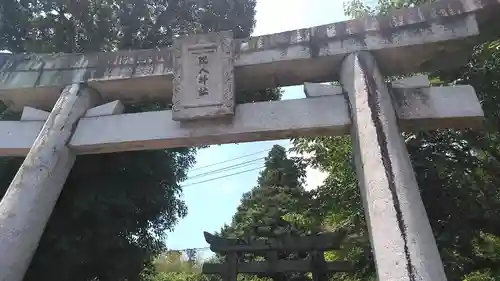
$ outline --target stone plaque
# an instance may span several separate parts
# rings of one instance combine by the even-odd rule
[[[232,39],[232,31],[193,35],[176,40],[173,47],[173,70],[174,74],[173,87],[173,120],[181,121],[222,117],[234,115],[235,100],[234,95],[234,77],[233,73],[234,65]]]

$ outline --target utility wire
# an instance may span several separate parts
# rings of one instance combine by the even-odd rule
[[[244,155],[226,160],[224,161],[218,162],[203,166],[192,169],[189,171],[193,171],[202,169],[213,166],[222,164],[236,160],[259,154],[265,152],[269,152],[272,148],[268,149],[267,149]],[[285,149],[289,148],[292,144],[289,144],[282,147],[286,148]]]
[[[223,171],[232,170],[251,165],[260,164],[255,162],[265,159],[265,157],[261,157],[259,158],[247,161],[232,165],[224,167],[219,169],[213,170],[206,172],[194,175],[189,177],[188,179],[191,179],[219,173]]]
[[[206,180],[193,183],[192,183],[182,186],[183,188],[186,187],[194,185],[199,184],[216,180],[228,177],[233,176],[244,173],[252,171],[261,169],[265,167],[266,166],[262,166],[257,168],[246,170],[239,172],[231,174],[218,177],[209,179]]]
[[[269,152],[270,150],[271,149],[267,149],[265,150],[259,151],[249,154],[234,158],[219,162],[215,163],[214,163],[200,167],[192,169],[189,171],[193,171],[206,168],[209,167],[221,164],[234,161],[235,160],[258,154],[265,152]]]
[[[215,174],[223,171],[232,170],[243,167],[252,165],[259,160],[265,159],[265,157],[261,157],[256,159],[255,159],[228,166],[214,170],[210,170],[206,172],[198,174],[188,177],[188,181],[193,178],[203,177]],[[192,171],[198,170],[213,166],[222,164],[236,160],[259,154],[264,152],[268,152],[272,149],[263,150],[248,154],[233,158],[223,161],[211,164],[196,168],[191,170]],[[232,176],[252,171],[264,168],[265,166],[261,167],[247,170],[231,174],[209,179],[202,181],[192,183],[188,183],[182,186],[183,187],[199,184]],[[291,144],[284,146],[285,149],[291,146]]]
[[[230,170],[256,164],[255,162],[265,159],[265,157],[261,157],[256,159],[246,161],[214,170],[191,176],[189,179],[206,176],[218,173],[222,171]],[[209,179],[206,180],[188,184],[181,187],[185,187],[199,184],[216,180],[241,174],[265,168],[265,165],[257,168],[246,170],[231,174]],[[217,165],[222,164],[236,160],[259,154],[263,152],[269,152],[271,149],[266,149],[249,154],[234,158],[223,161],[200,167],[191,170],[191,171],[198,170]],[[191,250],[198,251],[210,250],[209,246],[205,247],[192,248],[176,249],[167,249],[166,252],[186,252]],[[288,144],[285,148],[290,146]]]
[[[191,248],[177,249],[167,249],[166,252],[186,252],[192,250],[198,251],[203,250],[208,250],[211,248],[208,246],[206,247]]]

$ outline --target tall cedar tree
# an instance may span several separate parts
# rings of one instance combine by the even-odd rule
[[[259,239],[279,238],[288,235],[300,235],[305,233],[301,227],[286,219],[288,215],[299,214],[308,209],[310,200],[308,194],[304,189],[303,182],[305,175],[305,165],[300,159],[288,157],[283,147],[275,145],[271,150],[265,160],[265,166],[257,181],[258,185],[249,192],[244,194],[230,225],[223,227],[221,235],[225,237],[242,239],[248,241]],[[304,257],[281,252],[278,258],[285,259],[295,259]],[[286,280],[287,275],[281,274],[267,275],[275,280]],[[241,258],[246,261],[254,260],[258,257],[250,255]]]

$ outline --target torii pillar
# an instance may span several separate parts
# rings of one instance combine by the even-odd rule
[[[98,95],[89,88],[84,88],[79,82],[65,87],[44,124],[34,143],[0,203],[0,237],[2,237],[0,245],[0,281],[22,280],[29,266],[43,232],[69,173],[76,159],[76,154],[67,146],[79,120],[89,108],[93,107],[99,99]]]
[[[341,75],[341,83],[348,96],[352,121],[351,135],[353,143],[357,177],[361,192],[370,239],[375,258],[378,280],[385,281],[414,281],[418,280],[435,281],[446,281],[446,275],[421,197],[409,156],[399,128],[395,110],[388,89],[373,57],[368,51],[347,55],[342,64]]]

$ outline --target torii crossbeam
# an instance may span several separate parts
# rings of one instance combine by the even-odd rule
[[[479,128],[483,115],[482,108],[471,86],[430,87],[427,77],[420,75],[387,84],[382,75],[396,75],[436,70],[466,63],[472,46],[483,40],[483,28],[495,23],[500,7],[500,0],[444,0],[433,4],[392,11],[385,16],[363,18],[316,27],[234,41],[229,31],[178,38],[172,48],[84,54],[62,54],[56,55],[20,54],[0,56],[0,99],[13,110],[24,111],[20,121],[0,121],[0,156],[27,156],[0,204],[0,281],[20,281],[24,276],[60,192],[78,154],[101,153],[283,138],[302,136],[351,134],[355,153],[356,172],[363,199],[379,280],[447,280],[404,143],[400,135],[401,131],[443,128]],[[235,92],[304,83],[307,99],[234,105]],[[122,103],[133,103],[145,100],[159,100],[172,105],[172,110],[124,114]],[[342,88],[313,83],[339,81]]]
[[[246,90],[271,88],[278,86],[299,85],[305,82],[321,82],[338,80],[341,62],[348,54],[364,50],[370,51],[378,61],[382,62],[381,71],[386,75],[431,71],[465,63],[470,55],[469,50],[478,39],[481,29],[495,24],[498,0],[443,0],[433,4],[391,11],[385,16],[370,16],[326,25],[274,34],[234,40],[234,69],[236,93]],[[150,99],[171,102],[173,73],[173,50],[169,48],[159,49],[93,53],[89,54],[18,54],[7,59],[0,75],[0,98],[3,102],[20,110],[25,106],[50,110],[58,98],[63,87],[74,82],[84,82],[98,91],[105,101],[120,100],[127,103]]]

